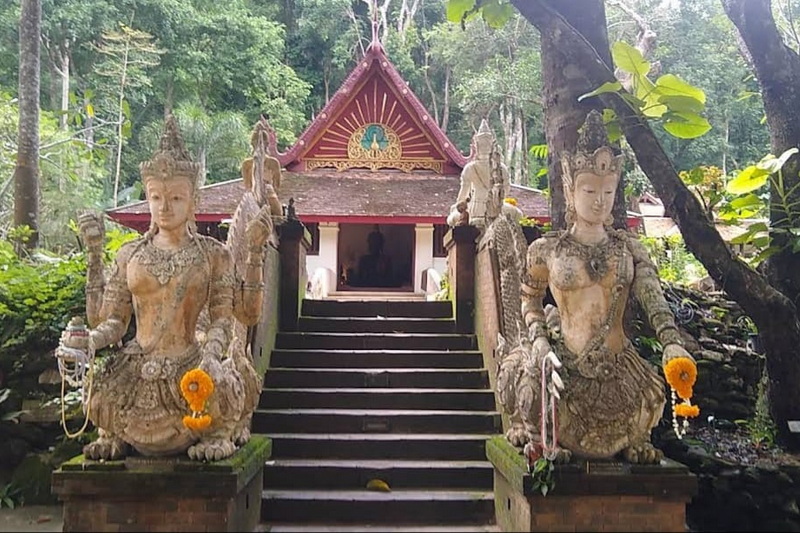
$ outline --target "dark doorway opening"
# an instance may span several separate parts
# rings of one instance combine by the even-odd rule
[[[413,291],[413,254],[415,238],[413,225],[387,224],[340,224],[338,240],[338,275],[337,290],[386,290]]]

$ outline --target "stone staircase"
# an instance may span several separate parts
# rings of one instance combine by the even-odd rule
[[[305,300],[298,332],[278,334],[259,407],[253,418],[253,431],[273,438],[273,455],[265,467],[261,514],[262,527],[276,531],[494,531],[493,472],[484,452],[485,439],[500,432],[500,420],[474,335],[455,334],[451,302]],[[388,484],[392,492],[367,490],[368,481],[378,479]]]

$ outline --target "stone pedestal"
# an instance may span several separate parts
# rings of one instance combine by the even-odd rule
[[[451,297],[454,304],[454,311],[457,333],[474,333],[475,289],[475,274],[476,242],[480,234],[480,230],[474,226],[466,225],[453,227],[445,236],[444,243],[448,256],[448,274],[451,287]]]
[[[271,440],[264,436],[254,435],[249,442],[227,460],[210,463],[194,462],[185,457],[159,458],[132,457],[117,461],[86,461],[82,455],[64,463],[52,476],[52,490],[63,503],[63,531],[105,532],[128,531],[154,532],[159,531],[254,531],[260,519],[264,463],[271,453]]]
[[[580,461],[566,465],[556,465],[554,475],[555,487],[546,497],[532,490],[532,479],[520,450],[511,445],[502,435],[487,441],[487,456],[494,466],[494,491],[496,520],[501,531],[685,531],[685,508],[687,503],[697,492],[697,479],[684,465],[667,459],[659,465],[637,465],[607,461]]]

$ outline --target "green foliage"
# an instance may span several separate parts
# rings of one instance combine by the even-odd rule
[[[678,174],[681,179],[695,194],[701,202],[708,217],[712,220],[715,218],[715,212],[717,208],[728,197],[725,193],[725,177],[723,171],[719,167],[702,165],[695,168],[689,171],[682,171]]]
[[[2,405],[9,399],[12,389],[4,388],[0,390],[0,423],[19,423],[21,416],[27,412],[23,410],[16,410],[6,411],[6,407]]]
[[[440,290],[436,293],[435,298],[436,301],[448,301],[452,299],[451,288],[449,277],[449,271],[445,271],[441,276],[440,285]]]
[[[447,17],[449,21],[463,24],[479,15],[482,16],[483,20],[492,28],[500,28],[514,15],[514,10],[509,2],[502,0],[447,0],[446,9]]]
[[[21,496],[21,489],[13,483],[6,483],[0,490],[0,510],[4,507],[11,509],[13,509],[24,502]]]
[[[701,137],[689,140],[674,137],[661,128],[655,128],[656,134],[678,170],[692,169],[700,165],[718,166],[727,174],[741,162],[757,160],[769,147],[769,139],[766,125],[760,122],[764,114],[761,98],[757,97],[758,86],[739,50],[738,33],[724,13],[720,0],[698,0],[675,2],[664,2],[649,0],[635,0],[626,3],[643,16],[657,36],[658,43],[647,58],[651,63],[660,65],[660,71],[673,74],[703,90],[706,97],[706,110],[704,114],[713,128]],[[631,43],[636,42],[639,29],[628,13],[608,2],[607,11],[610,42],[624,40]],[[757,96],[748,98],[743,96],[748,94]]]
[[[790,249],[792,253],[800,252],[800,202],[793,200],[800,186],[800,182],[787,183],[784,179],[783,167],[790,157],[798,153],[798,148],[792,148],[777,157],[769,153],[757,163],[745,168],[733,179],[726,184],[726,191],[734,197],[720,212],[720,219],[736,222],[765,213],[768,209],[783,214],[779,224],[768,224],[764,222],[757,222],[749,225],[746,232],[732,239],[731,244],[745,244],[755,247],[758,252],[750,261],[755,265],[784,248]],[[769,184],[772,195],[756,193]],[[774,240],[777,235],[783,237],[781,246],[774,245]]]
[[[688,284],[707,275],[704,267],[687,249],[681,235],[674,235],[660,238],[654,237],[640,237],[640,240],[648,251],[650,257],[658,269],[659,277],[663,280],[679,284]]]
[[[20,258],[9,241],[0,240],[0,369],[8,376],[18,371],[29,361],[51,351],[57,344],[61,333],[70,317],[85,314],[85,300],[84,293],[86,264],[84,253],[74,253],[65,257],[52,256],[39,253],[33,258]],[[136,233],[113,227],[107,230],[106,259],[110,260],[122,244],[136,238]]]
[[[766,371],[764,371],[758,384],[757,396],[754,416],[749,419],[741,419],[735,420],[735,423],[746,430],[750,439],[756,446],[769,448],[775,446],[777,434],[777,428],[769,412],[769,405],[767,389],[767,385],[768,379]]]
[[[200,106],[187,104],[176,108],[173,113],[178,120],[187,148],[191,152],[193,159],[204,167],[207,173],[204,184],[215,183],[240,178],[240,163],[249,155],[250,148],[249,141],[251,128],[243,114],[235,112],[226,111],[215,113],[209,113]],[[163,119],[157,118],[143,128],[140,134],[140,143],[145,153],[153,153],[157,147],[160,136],[163,130]]]
[[[638,341],[639,345],[647,349],[651,353],[657,355],[663,353],[663,346],[658,339],[654,337],[644,336],[639,336],[635,339]]]
[[[40,118],[40,189],[42,197],[40,215],[40,246],[59,251],[74,249],[76,242],[73,233],[68,230],[68,221],[80,209],[99,207],[103,191],[101,183],[106,156],[105,148],[90,148],[80,137],[59,129],[58,122],[51,112],[42,112]],[[0,179],[0,238],[12,239],[9,233],[12,222],[12,211],[11,176],[15,165],[17,145],[18,113],[17,102],[8,94],[0,91],[0,176],[9,175],[8,183]]]
[[[540,492],[543,496],[547,496],[554,489],[556,484],[553,475],[555,467],[553,462],[542,456],[535,460],[533,464],[529,467],[530,473],[532,477],[532,490]]]
[[[660,121],[665,131],[678,138],[691,139],[702,136],[710,130],[711,126],[707,119],[699,114],[705,109],[706,98],[705,93],[673,74],[663,74],[654,83],[647,76],[652,67],[651,63],[645,60],[640,51],[622,40],[613,44],[611,49],[612,57],[617,68],[630,76],[630,92],[624,91],[621,82],[607,82],[595,90],[580,96],[579,100],[607,93],[618,93],[629,106],[647,119]],[[621,131],[615,115],[611,110],[605,110],[604,115],[612,142],[618,139]]]
[[[85,257],[80,253],[67,258],[49,258],[41,261],[25,260],[19,258],[8,241],[0,241],[0,329],[0,367],[14,362],[22,365],[27,357],[53,349],[70,316],[84,314]]]

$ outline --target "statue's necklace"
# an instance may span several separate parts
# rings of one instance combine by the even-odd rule
[[[615,239],[611,238],[601,243],[591,245],[580,243],[569,235],[567,239],[572,252],[584,261],[586,267],[586,271],[592,281],[596,282],[603,278],[609,271],[610,257],[615,254],[618,247]]]
[[[139,263],[152,275],[158,280],[159,284],[164,285],[169,282],[172,278],[181,274],[191,266],[198,263],[202,262],[202,255],[197,247],[193,245],[193,241],[190,241],[178,250],[168,250],[162,249],[149,242],[143,247],[138,258]]]

